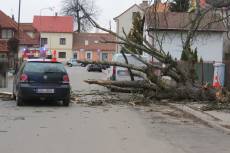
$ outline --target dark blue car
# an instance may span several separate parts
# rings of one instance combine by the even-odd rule
[[[70,89],[69,78],[67,73],[63,64],[59,62],[53,61],[46,59],[35,59],[33,60],[29,60],[24,62],[20,67],[14,79],[13,94],[13,95],[16,100],[18,106],[23,106],[25,101],[28,100],[34,99],[47,100],[62,100],[64,106],[68,106],[70,102]]]

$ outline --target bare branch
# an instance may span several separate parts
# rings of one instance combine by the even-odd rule
[[[90,64],[97,64],[106,65],[117,66],[127,68],[138,71],[143,72],[145,73],[146,69],[146,67],[138,67],[131,64],[127,64],[116,62],[102,61],[86,61],[78,60],[79,63]]]
[[[139,89],[137,88],[156,90],[158,87],[155,85],[147,83],[149,82],[143,81],[117,81],[101,80],[85,80],[86,83],[91,84],[96,84],[106,86],[114,86],[124,88],[135,88]]]

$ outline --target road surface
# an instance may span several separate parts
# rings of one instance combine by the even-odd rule
[[[0,153],[91,153],[230,153],[230,136],[222,133],[206,126],[193,119],[188,117],[184,114],[166,106],[156,105],[145,107],[133,107],[126,105],[114,105],[108,104],[104,106],[91,106],[80,104],[73,104],[69,107],[62,107],[51,104],[47,105],[30,105],[23,107],[17,107],[15,101],[0,101]],[[89,91],[93,89],[107,90],[96,86],[92,87],[82,82],[82,80],[92,78],[99,79],[105,77],[104,73],[87,73],[84,68],[73,67],[67,69],[70,75],[70,79],[73,84],[73,89],[78,91],[82,90]]]

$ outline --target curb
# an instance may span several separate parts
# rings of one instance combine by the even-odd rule
[[[192,116],[206,124],[211,127],[219,131],[226,133],[226,134],[230,134],[230,129],[228,129],[220,125],[217,119],[201,111],[196,110],[188,106],[181,104],[175,104],[169,103],[168,105],[173,108],[184,112],[185,113],[186,113]]]

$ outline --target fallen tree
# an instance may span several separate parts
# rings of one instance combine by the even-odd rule
[[[184,62],[178,62],[177,60],[173,59],[171,55],[162,49],[162,47],[158,48],[153,44],[150,43],[142,36],[143,44],[137,44],[130,40],[124,32],[124,37],[118,35],[114,32],[101,26],[86,13],[88,12],[84,12],[88,19],[94,27],[100,29],[113,35],[117,37],[117,41],[104,40],[103,43],[112,43],[121,44],[125,49],[126,53],[130,54],[145,65],[144,67],[137,67],[133,65],[125,63],[105,62],[79,61],[80,62],[89,64],[90,63],[104,64],[108,65],[124,67],[130,69],[135,74],[142,77],[144,81],[125,81],[91,80],[86,80],[87,83],[92,84],[96,84],[110,88],[117,89],[121,91],[125,91],[129,90],[141,92],[143,94],[148,98],[182,100],[186,99],[200,101],[219,101],[226,102],[230,101],[229,92],[225,91],[217,95],[222,89],[218,89],[214,88],[210,85],[203,85],[195,80],[194,73],[194,65],[195,61],[191,58]],[[192,52],[191,46],[193,39],[197,33],[198,29],[210,27],[212,24],[221,22],[229,17],[214,14],[215,7],[211,7],[204,10],[201,10],[199,6],[198,6],[196,11],[188,14],[189,22],[184,25],[184,31],[186,31],[186,36],[181,41],[183,42],[182,51],[189,57],[191,57],[193,50]],[[141,55],[134,53],[130,50],[124,46],[130,46],[130,48],[135,48],[149,55],[161,64],[151,63],[147,62],[141,58]],[[153,32],[157,29],[159,17],[161,15],[156,12],[146,11],[151,14],[145,14],[145,18],[150,18],[154,23],[152,28]],[[175,84],[167,83],[164,78],[166,76],[170,78]],[[203,20],[208,20],[206,19],[211,19],[209,23],[205,25],[203,24]],[[161,71],[160,76],[155,73],[156,71]],[[167,21],[166,14],[160,14],[164,16]],[[153,37],[153,39],[157,39],[157,36]],[[82,8],[83,12],[84,10],[83,6]]]

